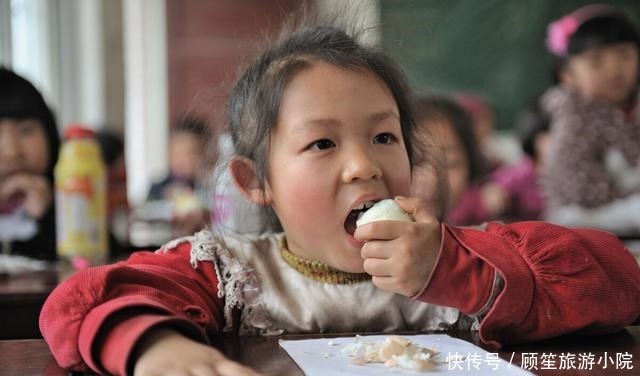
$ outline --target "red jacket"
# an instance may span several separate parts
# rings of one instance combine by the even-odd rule
[[[524,222],[508,225],[490,223],[485,231],[442,226],[443,240],[438,261],[430,279],[416,298],[422,301],[453,307],[467,314],[475,313],[490,305],[479,329],[481,339],[488,345],[498,347],[504,344],[538,340],[577,331],[585,333],[616,332],[640,317],[640,269],[636,261],[614,235],[595,230],[572,230],[541,222]],[[224,323],[223,312],[224,302],[217,295],[217,279],[213,262],[201,262],[196,269],[190,265],[190,243],[182,243],[169,253],[137,252],[124,262],[93,268],[77,273],[54,290],[43,307],[40,318],[40,328],[55,358],[62,367],[81,369],[88,367],[99,372],[126,374],[128,358],[137,339],[153,326],[168,325],[198,341],[207,342],[207,337],[220,333]],[[499,295],[491,297],[496,270],[505,282]]]

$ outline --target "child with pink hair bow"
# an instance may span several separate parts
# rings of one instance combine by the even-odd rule
[[[570,38],[576,31],[581,24],[590,19],[597,16],[615,12],[615,8],[602,4],[591,4],[578,9],[549,24],[547,31],[547,36],[546,45],[548,50],[555,56],[564,57],[567,55],[567,50]]]
[[[548,26],[546,44],[555,61],[554,77],[557,85],[549,89],[541,98],[541,108],[550,115],[551,131],[548,152],[548,163],[545,169],[545,191],[548,197],[548,214],[547,219],[567,225],[585,225],[579,218],[593,217],[591,211],[606,212],[608,219],[601,223],[588,223],[600,227],[612,222],[612,214],[607,207],[631,196],[637,196],[640,205],[640,184],[627,177],[638,174],[637,164],[640,157],[640,118],[638,114],[638,80],[640,48],[640,38],[636,29],[622,12],[610,6],[599,4],[592,4],[578,9],[553,22]],[[631,212],[627,218],[613,223],[624,223],[625,231],[629,228],[640,230],[640,221]],[[621,168],[611,165],[613,160],[622,161]],[[604,227],[620,233],[621,228]],[[566,213],[579,213],[567,217]]]

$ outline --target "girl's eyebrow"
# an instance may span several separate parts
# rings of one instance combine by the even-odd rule
[[[327,128],[339,126],[341,123],[339,120],[331,118],[318,118],[314,119],[306,120],[300,123],[294,128],[296,132],[302,132],[319,126]],[[400,120],[399,116],[394,110],[384,111],[378,112],[368,116],[368,122],[373,123],[378,123],[385,120],[389,118],[394,118]]]
[[[372,122],[380,122],[387,119],[388,118],[394,118],[398,120],[400,120],[399,116],[396,112],[392,110],[387,110],[389,111],[384,111],[376,113],[372,114],[374,115],[369,116],[369,121]]]
[[[298,123],[294,126],[294,132],[299,133],[315,129],[319,127],[327,128],[332,127],[339,126],[340,122],[335,119],[329,118],[317,118],[303,121]]]

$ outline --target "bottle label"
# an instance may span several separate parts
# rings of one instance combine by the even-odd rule
[[[106,203],[104,199],[105,182],[103,178],[91,176],[70,176],[58,184],[56,191],[56,222],[58,245],[58,255],[65,257],[72,257],[77,256],[90,258],[101,257],[105,255],[107,250],[106,228],[105,217]]]

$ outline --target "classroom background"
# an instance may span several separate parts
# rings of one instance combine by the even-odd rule
[[[371,31],[367,37],[400,62],[416,88],[443,91],[468,91],[484,96],[495,109],[497,136],[507,159],[515,159],[519,151],[510,135],[517,111],[550,84],[548,55],[544,49],[544,33],[548,22],[588,2],[581,0],[504,1],[438,0],[403,1],[383,0],[269,0],[216,1],[178,0],[109,1],[105,0],[0,0],[0,64],[9,67],[33,82],[53,109],[61,129],[71,123],[84,123],[96,130],[104,128],[125,138],[127,170],[137,172],[128,176],[127,189],[130,203],[144,202],[150,185],[168,172],[166,144],[175,119],[185,112],[203,114],[217,127],[224,123],[223,109],[230,84],[258,46],[255,39],[277,30],[286,16],[306,3],[327,14],[343,7],[342,16],[356,20]],[[640,3],[633,0],[601,1],[621,8],[637,25],[640,17]]]

